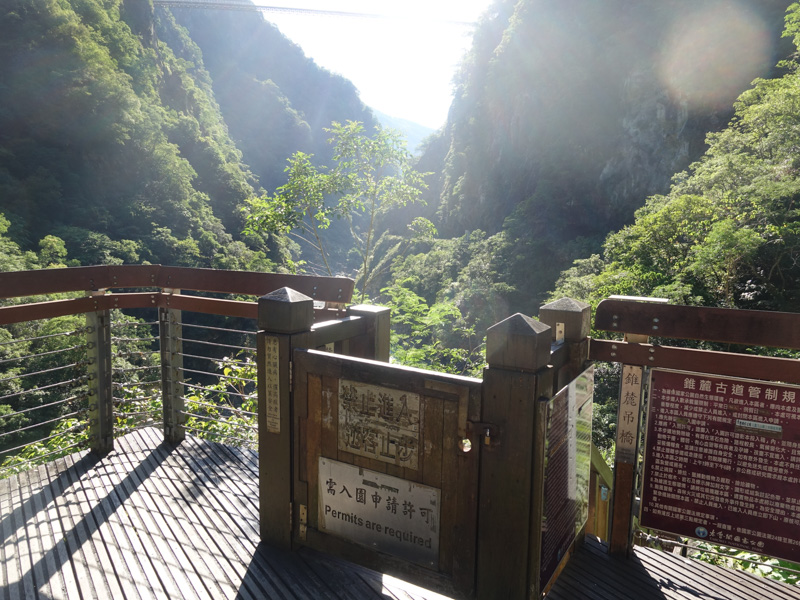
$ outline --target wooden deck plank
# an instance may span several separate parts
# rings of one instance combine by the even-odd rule
[[[67,592],[64,577],[56,559],[56,548],[60,536],[55,535],[49,519],[35,519],[34,516],[45,510],[47,501],[40,491],[46,489],[41,479],[43,467],[38,467],[27,472],[27,483],[31,492],[29,496],[29,516],[27,517],[29,525],[35,527],[34,535],[38,541],[38,556],[33,559],[37,561],[40,575],[37,584],[39,591],[45,593],[54,600],[67,597]],[[73,592],[77,589],[73,582],[72,588]],[[3,510],[0,514],[5,514]]]
[[[645,598],[672,600],[776,600],[800,600],[800,588],[785,585],[738,571],[734,571],[652,548],[636,547],[630,559],[615,558],[606,554],[604,545],[595,538],[587,537],[587,541],[577,552],[546,597],[547,600],[571,600],[577,598],[585,600],[638,600]]]
[[[66,563],[62,567],[73,568],[76,582],[84,598],[97,598],[96,585],[93,577],[98,575],[95,568],[96,558],[91,556],[91,550],[87,545],[88,537],[86,527],[74,497],[74,485],[81,475],[76,473],[86,461],[91,460],[87,455],[76,460],[72,457],[65,457],[46,465],[46,475],[53,484],[53,492],[54,508],[60,524],[62,540],[64,541]]]
[[[124,495],[116,501],[125,505],[125,511],[136,528],[137,534],[155,573],[163,588],[163,594],[170,598],[177,596],[188,598],[198,598],[192,577],[184,570],[179,568],[183,557],[181,542],[172,533],[152,499],[148,485],[159,480],[157,475],[160,459],[155,456],[155,452],[135,454],[128,446],[117,449],[120,470],[113,474],[119,483],[105,490],[109,496],[115,496],[118,492]],[[122,527],[115,539],[124,539],[125,531]]]
[[[176,543],[184,546],[188,565],[202,565],[204,569],[195,569],[195,574],[201,578],[201,587],[195,586],[194,591],[199,597],[219,595],[221,597],[231,597],[236,594],[237,586],[236,578],[229,575],[229,564],[225,557],[225,550],[219,547],[214,532],[203,526],[203,516],[197,514],[195,504],[197,497],[188,490],[193,487],[194,473],[176,467],[174,463],[178,449],[160,443],[152,439],[147,441],[155,449],[155,453],[161,463],[159,471],[148,481],[163,497],[159,502],[165,509],[170,508],[172,519],[181,525],[178,530],[182,538]],[[135,465],[138,449],[131,446],[125,454]],[[126,442],[132,444],[138,439],[133,438]]]
[[[127,598],[259,599],[264,598],[342,600],[357,598],[408,600],[443,597],[306,548],[288,553],[259,543],[257,461],[256,453],[191,438],[179,445],[164,444],[159,430],[147,429],[117,439],[115,450],[102,459],[78,453],[0,483],[0,561],[0,599],[91,598],[121,600]],[[637,547],[631,560],[609,558],[601,544],[589,540],[576,554],[548,595],[548,600],[622,600],[648,598],[671,600],[703,599],[708,600],[800,600],[800,589],[734,572],[652,549]]]
[[[130,489],[122,483],[131,473],[118,462],[125,452],[117,449],[112,456],[98,464],[92,481],[85,484],[87,494],[94,495],[97,518],[99,522],[100,539],[112,561],[112,571],[106,574],[110,578],[114,578],[122,589],[124,596],[149,598],[159,596],[152,587],[140,585],[139,582],[152,581],[153,573],[148,558],[141,550],[141,544],[135,522],[130,513],[129,502]]]
[[[189,438],[184,442],[186,453],[184,459],[193,473],[202,477],[205,481],[212,482],[222,494],[221,498],[210,496],[204,510],[209,514],[222,514],[226,523],[234,529],[233,537],[229,543],[240,547],[239,551],[242,556],[252,556],[256,549],[259,537],[258,516],[258,489],[255,477],[258,467],[252,468],[253,456],[229,453],[221,446],[212,447],[193,438]],[[287,585],[276,571],[264,569],[260,561],[250,561],[250,577],[242,577],[243,584],[239,591],[239,597],[261,597],[265,594],[269,597],[281,595],[291,595],[291,585]],[[250,478],[242,479],[239,475],[240,471],[251,474]],[[246,462],[244,470],[238,468],[242,458]]]

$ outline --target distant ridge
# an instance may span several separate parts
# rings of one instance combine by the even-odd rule
[[[373,108],[372,111],[375,117],[384,128],[390,128],[400,131],[406,139],[409,152],[416,156],[421,154],[419,147],[426,138],[435,132],[435,130],[420,124],[404,119],[387,115]]]

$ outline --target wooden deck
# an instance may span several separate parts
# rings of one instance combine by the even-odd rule
[[[546,600],[657,600],[661,599],[676,600],[800,600],[800,588],[779,583],[740,571],[731,570],[650,548],[636,547],[632,558],[628,560],[613,558],[606,553],[606,546],[594,538],[587,537],[585,542],[564,570],[547,596]]]
[[[102,459],[88,453],[76,454],[0,482],[0,599],[35,598],[41,599],[206,598],[423,599],[444,597],[400,581],[306,549],[289,554],[258,544],[257,459],[255,453],[191,438],[176,447],[163,443],[159,430],[145,429],[116,440],[116,450]],[[633,560],[609,558],[600,542],[588,540],[575,556],[548,595],[548,600],[609,599],[800,600],[800,589],[686,559],[652,549],[637,548]]]
[[[116,450],[101,460],[90,453],[76,454],[0,482],[0,529],[3,541],[0,557],[0,598],[76,599],[169,598],[282,598],[370,598],[418,599],[442,597],[374,572],[306,550],[293,553],[280,552],[258,543],[257,454],[192,438],[175,447],[164,443],[158,429],[144,429],[116,440]]]

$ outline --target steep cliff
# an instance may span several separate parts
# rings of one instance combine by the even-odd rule
[[[648,195],[667,191],[671,177],[702,154],[706,132],[722,128],[732,114],[733,101],[755,77],[768,75],[785,48],[780,45],[783,13],[789,2],[773,0],[695,2],[688,0],[626,0],[545,2],[540,0],[499,0],[485,16],[475,35],[474,47],[456,80],[456,94],[442,139],[431,144],[424,165],[441,164],[441,174],[428,199],[437,206],[441,230],[453,235],[477,228],[498,232],[509,215],[522,209],[526,223],[534,228],[546,216],[543,227],[568,237],[595,236],[629,221]]]

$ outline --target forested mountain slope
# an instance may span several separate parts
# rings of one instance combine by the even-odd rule
[[[39,240],[50,234],[64,239],[69,259],[84,264],[152,261],[168,264],[270,269],[284,263],[287,240],[279,236],[244,236],[240,207],[261,185],[274,187],[292,151],[327,149],[322,127],[334,119],[371,118],[349,82],[320,69],[256,13],[228,17],[209,12],[213,28],[196,27],[200,40],[212,35],[227,42],[216,48],[210,43],[208,66],[198,45],[167,9],[155,9],[149,0],[5,0],[0,7],[0,212],[10,221],[9,234],[24,250],[36,249]]]
[[[800,312],[800,154],[800,65],[795,58],[784,65],[788,72],[779,78],[758,81],[736,101],[734,118],[726,129],[708,136],[709,150],[685,172],[678,175],[668,194],[652,196],[636,213],[635,222],[606,237],[602,254],[579,260],[560,277],[555,295],[565,294],[595,303],[611,294],[661,296],[679,304],[694,304]],[[786,33],[800,51],[800,4],[795,3],[788,14]]]
[[[635,210],[652,194],[668,192],[672,175],[684,169],[705,151],[705,133],[723,128],[732,115],[732,103],[755,77],[775,74],[774,65],[791,50],[779,40],[788,1],[768,0],[697,2],[693,0],[563,0],[497,0],[476,29],[473,47],[455,80],[455,97],[446,127],[429,144],[419,163],[422,170],[435,172],[427,195],[429,215],[446,238],[480,230],[488,235],[435,290],[413,287],[431,302],[435,294],[454,298],[467,308],[475,294],[504,309],[535,313],[559,274],[572,260],[598,251],[607,233],[631,222]],[[464,278],[463,269],[474,270],[483,262],[484,291],[475,290],[474,277]],[[406,264],[396,270],[397,276],[416,281],[424,267]]]

